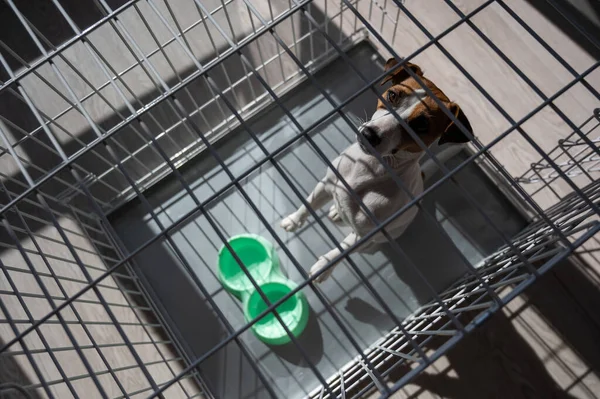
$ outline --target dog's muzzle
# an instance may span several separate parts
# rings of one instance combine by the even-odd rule
[[[374,148],[382,142],[381,138],[379,137],[374,129],[368,126],[363,126],[357,136],[358,141],[360,146],[362,150],[366,152],[370,152],[369,148],[366,144],[367,142]]]

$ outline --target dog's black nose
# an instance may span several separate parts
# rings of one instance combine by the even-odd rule
[[[361,133],[365,140],[369,142],[373,148],[374,147],[375,147],[381,143],[381,139],[373,128],[366,126],[365,125],[361,131]]]

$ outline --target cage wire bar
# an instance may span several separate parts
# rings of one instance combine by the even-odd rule
[[[240,338],[254,324],[271,312],[281,322],[276,307],[304,288],[313,292],[356,352],[356,358],[332,375],[322,375],[299,342],[285,329],[321,385],[306,394],[311,398],[360,397],[375,389],[387,398],[559,261],[565,258],[600,229],[598,221],[600,153],[598,147],[599,109],[592,103],[588,120],[578,126],[554,101],[573,87],[580,84],[598,101],[600,95],[588,78],[600,66],[597,61],[580,73],[503,0],[486,0],[465,14],[452,0],[443,1],[458,19],[434,36],[411,11],[410,2],[362,0],[270,0],[264,3],[249,0],[89,1],[94,19],[83,22],[58,0],[52,0],[52,13],[70,32],[60,40],[31,21],[35,17],[14,0],[4,2],[21,29],[17,36],[34,49],[35,57],[0,39],[1,84],[0,89],[0,189],[2,193],[0,251],[1,282],[0,356],[17,364],[23,375],[0,385],[0,392],[20,392],[27,397],[176,398],[213,397],[215,391],[201,369],[204,361],[232,342],[237,343],[259,377],[269,397],[279,396]],[[311,137],[311,132],[335,114],[356,132],[356,125],[343,109],[361,94],[371,92],[398,118],[377,87],[390,70],[369,81],[344,52],[364,40],[403,65],[430,48],[436,48],[511,125],[485,145],[474,136],[469,158],[451,171],[430,149],[423,149],[444,175],[387,220],[377,220],[338,173],[338,177],[377,228],[352,246],[339,242],[309,206],[311,215],[339,253],[323,271],[344,259],[396,327],[368,348],[361,347],[335,309],[292,253],[247,193],[242,181],[264,165],[270,165],[291,189],[298,203],[308,203],[277,158],[299,141],[307,142],[326,166],[332,163]],[[436,219],[418,202],[446,182],[454,185],[505,244],[441,293],[435,291],[414,263],[408,262],[431,291],[432,300],[401,321],[351,258],[350,252],[376,234],[383,234],[400,257],[404,252],[384,228],[413,205],[432,220]],[[228,249],[227,235],[206,207],[235,188],[303,278],[296,289],[272,304],[232,250],[234,257],[268,306],[255,320],[236,330],[208,293],[172,237],[177,228],[201,214]],[[194,358],[145,283],[135,256],[158,242],[167,242],[227,330],[228,337],[202,355]],[[519,119],[514,119],[444,46],[441,39],[466,26],[541,99],[541,103]],[[572,80],[550,95],[541,90],[474,22],[474,18],[493,6],[500,7],[571,74]],[[471,162],[480,165],[516,199],[531,223],[515,237],[506,237],[454,177]],[[133,251],[124,247],[106,216],[134,198],[139,199],[160,231]],[[174,176],[195,206],[167,225],[158,217],[144,192],[167,176]],[[178,168],[198,156],[213,158],[231,181],[206,198],[198,198]],[[239,174],[230,170],[213,144],[237,129],[247,132],[264,157]],[[332,109],[306,127],[286,107],[281,98],[303,82],[317,89]],[[269,106],[282,110],[297,134],[275,149],[266,149],[249,123]],[[515,178],[490,151],[516,131],[541,158]],[[331,97],[315,75],[338,57],[345,61],[363,87],[341,102]],[[528,134],[524,125],[548,107],[573,131],[549,151]],[[418,28],[428,41],[411,54],[401,55],[395,48],[401,16]],[[578,26],[567,14],[563,17],[600,50],[598,40]],[[382,158],[377,156],[400,189],[409,193]],[[407,369],[399,380],[390,382],[387,377],[401,366]],[[446,114],[469,136],[464,126],[440,103]],[[421,139],[399,118],[412,137],[423,147]],[[430,96],[421,78],[408,71]],[[542,198],[550,192],[555,198],[550,205]],[[434,350],[428,346],[435,340],[443,340]],[[548,5],[560,11],[555,1],[547,0]]]

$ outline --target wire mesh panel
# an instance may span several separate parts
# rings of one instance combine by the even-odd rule
[[[549,160],[543,159],[532,164],[530,169],[517,179],[533,198],[540,198],[539,202],[546,201],[545,205],[552,205],[556,202],[561,200],[564,195],[574,190],[574,187],[563,184],[558,184],[561,176],[559,170],[567,176],[580,188],[596,181],[599,170],[599,159],[595,146],[599,141],[598,127],[600,123],[600,109],[596,108],[593,112],[578,129],[559,141],[556,147],[548,152]]]
[[[17,205],[7,209],[3,219],[2,248],[2,326],[2,381],[15,383],[31,397],[87,397],[91,390],[101,396],[124,397],[156,388],[156,383],[172,378],[182,367],[183,359],[171,340],[164,332],[137,279],[124,267],[113,272],[88,293],[82,294],[82,290],[118,262],[121,256],[97,219],[65,207],[52,200],[39,196],[25,199]],[[186,379],[179,386],[177,396],[186,397],[200,392],[197,384]],[[3,193],[6,203],[11,198],[4,185]]]
[[[222,397],[362,397],[375,389],[388,398],[492,314],[598,231],[598,78],[598,60],[588,51],[566,45],[565,34],[525,1],[284,0],[50,1],[42,7],[5,0],[0,11],[4,27],[0,47],[0,176],[1,182],[0,291],[2,379],[0,390],[27,397],[161,397],[165,398]],[[395,116],[423,153],[422,168],[428,181],[422,194],[414,196],[381,155],[373,152],[398,191],[407,193],[410,200],[387,219],[377,218],[330,162],[360,131],[363,110],[373,112],[378,102]],[[287,273],[299,285],[288,294],[271,302],[238,258],[241,267],[268,306],[250,323],[216,283],[210,257],[241,229],[269,237],[285,260]],[[471,142],[470,147],[427,146],[382,95],[381,82],[408,62],[415,63],[466,111],[474,135],[411,69],[406,72]],[[310,299],[315,325],[337,340],[340,346],[321,348],[320,363],[307,341],[292,336],[288,354],[252,339],[250,328],[269,314],[281,321],[278,306],[301,290]],[[342,242],[343,235],[306,202],[307,194],[329,167],[375,228],[350,246]],[[412,247],[435,242],[452,256],[445,259],[446,282],[431,261],[416,259],[406,241],[397,240],[386,231],[394,219],[417,208],[424,237]],[[402,303],[404,286],[390,287],[385,263],[365,270],[365,263],[383,260],[354,252],[376,235],[387,238],[384,259],[396,259],[419,287],[409,304],[392,304],[386,294],[395,295]],[[553,0],[546,3],[584,48],[600,49],[598,38],[584,29]],[[299,207],[307,205],[315,224],[294,236],[279,229],[279,220]],[[469,242],[451,209],[462,209],[488,243]],[[318,275],[308,273],[321,244],[340,250]],[[387,321],[350,320],[341,308],[358,305]],[[182,327],[181,318],[197,319],[196,338]],[[329,282],[318,285],[315,280],[341,262]],[[385,72],[382,56],[395,58],[398,66]],[[341,303],[351,292],[365,296],[362,302]],[[481,202],[483,186],[487,196],[496,206]],[[222,359],[235,358],[236,373]],[[214,341],[197,342],[208,330]],[[501,214],[509,208],[518,222]],[[391,380],[391,373],[403,369],[401,377]],[[232,386],[249,386],[232,394]],[[129,216],[116,224],[117,214]],[[433,338],[442,344],[430,348]]]
[[[31,66],[19,53],[20,47],[10,48],[4,45],[5,101],[4,122],[11,135],[10,139],[25,166],[30,166],[33,179],[41,179],[61,162],[61,153],[43,139],[43,130],[52,132],[67,157],[76,156],[72,165],[81,175],[81,181],[75,182],[68,174],[58,173],[51,178],[61,194],[59,199],[70,199],[80,193],[78,185],[85,184],[103,209],[110,210],[135,195],[135,191],[117,169],[123,168],[142,190],[167,173],[168,167],[154,146],[159,146],[172,163],[179,165],[203,149],[204,144],[185,122],[188,118],[213,141],[239,124],[233,111],[246,119],[269,100],[269,92],[251,74],[255,72],[268,81],[269,88],[282,92],[301,77],[298,66],[282,56],[285,50],[267,32],[270,25],[279,24],[287,47],[307,68],[324,60],[334,49],[325,48],[325,40],[291,16],[292,2],[273,2],[248,6],[241,1],[181,2],[125,2],[111,6],[104,2],[89,4],[98,20],[86,30],[76,24],[59,1],[51,7],[56,17],[68,25],[70,39],[58,46],[28,22],[27,12],[8,2],[6,11],[22,22],[22,40],[35,43],[35,49],[42,57]],[[26,153],[38,151],[48,154],[41,165],[32,164]],[[111,138],[103,145],[97,145],[102,135]],[[24,115],[24,121],[12,119],[10,115]],[[15,170],[15,166],[8,164],[5,171]],[[262,23],[254,13],[265,16]],[[336,18],[334,9],[328,18]],[[83,151],[94,144],[93,151]],[[203,39],[191,41],[190,37]]]

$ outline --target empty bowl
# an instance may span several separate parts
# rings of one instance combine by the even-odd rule
[[[278,270],[278,258],[273,246],[270,242],[259,236],[247,234],[232,237],[228,242],[249,273],[259,286],[267,282],[269,277],[274,270]],[[218,277],[225,289],[241,300],[244,292],[251,291],[255,289],[252,283],[240,265],[236,260],[229,249],[224,244],[218,255]]]
[[[303,331],[307,324],[309,313],[308,305],[305,297],[302,292],[298,292],[292,296],[275,308],[284,323],[295,337],[299,336]],[[282,345],[290,342],[291,339],[272,311],[252,326],[252,329],[259,339],[264,342],[271,345]],[[280,282],[270,282],[265,284],[260,287],[267,299],[272,304],[291,292],[297,286],[289,280],[283,280]],[[249,298],[245,301],[244,313],[247,323],[253,320],[267,309],[269,305],[264,301],[259,292],[255,290],[250,294]]]

